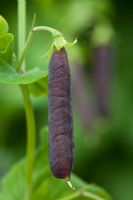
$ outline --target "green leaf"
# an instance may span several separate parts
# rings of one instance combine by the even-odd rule
[[[9,172],[3,179],[1,185],[1,193],[2,197],[5,197],[2,199],[0,197],[0,200],[7,200],[5,199],[11,200],[15,199],[19,200],[23,200],[25,195],[24,190],[25,192],[25,181],[24,176],[25,178],[25,172],[24,168],[25,164],[25,160],[23,160],[21,161],[12,167],[12,168]],[[43,149],[36,153],[35,164],[34,169],[33,186],[34,190],[36,189],[42,180],[43,177],[44,179],[46,174],[47,176],[49,172],[49,168],[46,166],[43,167],[43,163],[46,163],[46,157],[44,156],[45,152],[45,150]]]
[[[7,63],[12,64],[13,55],[13,51],[14,37],[11,33],[6,33],[1,36],[0,37],[0,58],[6,61]],[[0,61],[0,65],[2,64]]]
[[[40,200],[44,199],[53,200],[66,200],[73,199],[70,197],[75,196],[76,200],[80,199],[97,200],[111,200],[110,196],[108,195],[104,189],[93,184],[88,184],[75,175],[73,174],[72,173],[71,180],[73,184],[76,188],[75,192],[68,186],[65,180],[60,180],[53,177],[52,176],[49,167],[47,154],[47,150],[41,147],[38,151],[35,156],[35,162],[33,174],[33,187],[31,200]],[[25,196],[25,168],[24,170],[25,165],[25,161],[24,159],[18,163],[11,168],[11,169],[3,179],[2,179],[0,187],[0,200],[12,200],[16,199],[19,200],[23,200]]]
[[[48,93],[48,77],[47,76],[41,79],[36,82],[29,84],[28,87],[31,94],[35,96],[46,96]]]
[[[9,29],[8,24],[4,18],[0,15],[0,35],[1,35],[8,32],[8,27]]]
[[[17,73],[15,69],[10,65],[5,62],[5,61],[0,58],[0,64],[1,62],[0,69],[0,83],[5,84],[27,84],[35,82],[40,79],[44,77],[47,77],[48,71],[47,69],[43,69],[43,70],[39,68],[37,68],[37,67],[25,72],[26,73]]]

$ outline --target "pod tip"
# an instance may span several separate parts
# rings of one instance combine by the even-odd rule
[[[67,177],[64,179],[68,182],[67,183],[72,190],[76,190],[76,189],[72,184],[69,177]]]

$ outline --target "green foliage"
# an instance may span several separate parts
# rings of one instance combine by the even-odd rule
[[[7,64],[4,60],[0,59],[0,83],[5,84],[27,84],[35,82],[40,79],[44,77],[47,77],[48,72],[47,69],[45,69],[43,70],[38,67],[36,67],[23,73],[20,73],[16,72],[16,71],[11,65]]]
[[[33,83],[28,85],[29,90],[32,95],[37,96],[43,96],[44,94],[44,96],[48,94],[48,83],[47,85],[48,81],[48,77],[47,76]]]
[[[77,197],[73,199],[84,199],[84,193],[88,195],[85,199],[94,200],[111,200],[110,196],[107,194],[105,190],[93,184],[88,184],[73,174],[71,178],[71,180],[73,184],[76,188],[75,192],[68,186],[66,181],[62,180],[59,180],[51,176],[51,175],[48,163],[47,153],[46,149],[45,149],[41,147],[36,153],[35,158],[35,163],[33,171],[33,183],[32,188],[33,186],[32,200],[40,200],[44,199],[55,200],[61,199],[68,200],[70,196],[71,197],[73,196]],[[0,200],[12,200],[16,199],[19,200],[23,200],[25,195],[25,159],[14,165],[4,178],[2,180],[0,186]]]
[[[33,93],[38,94],[47,93],[46,84],[47,86],[46,81],[43,84],[40,80],[41,79],[45,77],[45,78],[47,81],[47,76],[48,72],[47,69],[41,69],[38,67],[33,68],[30,70],[22,73],[17,72],[13,65],[17,65],[16,60],[14,56],[13,49],[14,38],[13,34],[9,33],[5,33],[8,31],[8,25],[6,21],[3,17],[0,17],[0,28],[1,32],[0,39],[0,83],[5,84],[27,84],[35,82],[39,80],[40,81],[30,87]],[[45,90],[42,92],[43,88]]]
[[[4,35],[0,36],[0,58],[4,60],[8,63],[12,64],[13,56],[13,48],[14,36],[10,33],[5,33],[7,34],[2,34]],[[0,66],[2,63],[3,62],[0,62]]]
[[[5,19],[1,16],[0,17],[0,58],[4,60],[8,63],[12,64],[13,58],[13,50],[14,42],[14,38],[13,34],[9,33],[7,33],[8,31],[8,25]],[[0,60],[0,65],[2,64]]]
[[[4,18],[0,15],[0,35],[4,34],[8,32],[8,24]]]

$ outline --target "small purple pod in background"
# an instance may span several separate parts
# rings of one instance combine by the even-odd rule
[[[90,131],[93,125],[94,119],[94,113],[93,106],[89,100],[87,93],[86,82],[85,78],[86,79],[85,75],[83,71],[83,67],[82,64],[76,63],[72,64],[74,65],[72,73],[72,84],[73,92],[75,97],[75,101],[77,105],[77,109],[80,117],[80,119],[86,131]]]
[[[65,48],[60,49],[62,50],[54,50],[53,54],[51,58],[49,66],[48,87],[48,115],[49,137],[49,160],[52,173],[56,178],[64,179],[69,180],[73,164],[73,124],[72,119],[71,96],[71,85],[69,65]]]
[[[105,117],[108,116],[108,107],[110,91],[111,72],[112,51],[112,50],[111,46],[108,45],[110,44],[103,44],[93,49],[93,70],[94,84],[96,97],[96,101],[98,105],[98,108],[100,115]]]

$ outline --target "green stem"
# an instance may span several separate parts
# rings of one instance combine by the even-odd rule
[[[33,108],[31,100],[29,96],[29,94],[28,89],[26,85],[20,85],[23,96],[25,108],[26,115],[27,127],[27,149],[26,156],[27,154],[26,167],[26,200],[29,200],[31,196],[32,188],[32,176],[34,160],[34,152],[35,148],[36,134],[35,121]]]
[[[31,43],[35,32],[42,31],[46,31],[50,32],[53,36],[53,37],[62,36],[63,34],[57,30],[46,26],[42,26],[34,27],[35,21],[35,14],[33,19],[32,26],[32,27],[30,31],[27,39],[24,45],[22,50],[21,49],[21,54],[19,58],[18,65],[16,70],[19,72],[20,71],[24,71],[25,67],[23,67],[25,58],[29,49]]]
[[[26,35],[26,1],[24,0],[18,0],[18,58],[20,59],[22,52],[22,51],[24,47]],[[24,71],[25,69],[25,62],[24,59],[21,67],[23,68]]]
[[[50,32],[53,36],[54,37],[63,35],[61,32],[55,29],[45,26],[36,26],[38,27],[33,27],[33,32],[42,31],[46,31]]]
[[[32,176],[33,170],[34,158],[34,154],[36,138],[36,134],[35,121],[33,108],[32,103],[30,98],[29,93],[27,86],[28,85],[20,85],[21,90],[23,95],[25,110],[26,114],[27,130],[27,138],[26,157],[26,177],[25,190],[26,190],[25,194],[25,198],[26,200],[30,200],[31,199],[32,189],[32,180],[33,174]],[[19,60],[18,71],[22,70],[24,73],[25,69],[25,58],[30,42],[32,38],[32,32],[30,32],[28,39],[25,46],[26,30],[26,1],[24,0],[18,0],[18,44],[18,54]]]
[[[33,33],[32,29],[35,23],[36,16],[34,14],[32,25],[32,27],[30,31],[27,39],[24,46],[20,57],[18,63],[17,71],[19,71],[23,70],[23,69],[22,65],[24,61],[28,51],[33,38],[34,32]]]
[[[27,54],[27,52],[31,43],[33,36],[33,31],[31,31],[30,30],[29,35],[25,44],[23,51],[19,60],[18,63],[17,71],[22,71],[20,70],[24,71],[24,66],[23,68],[24,64],[25,61],[24,61]]]

